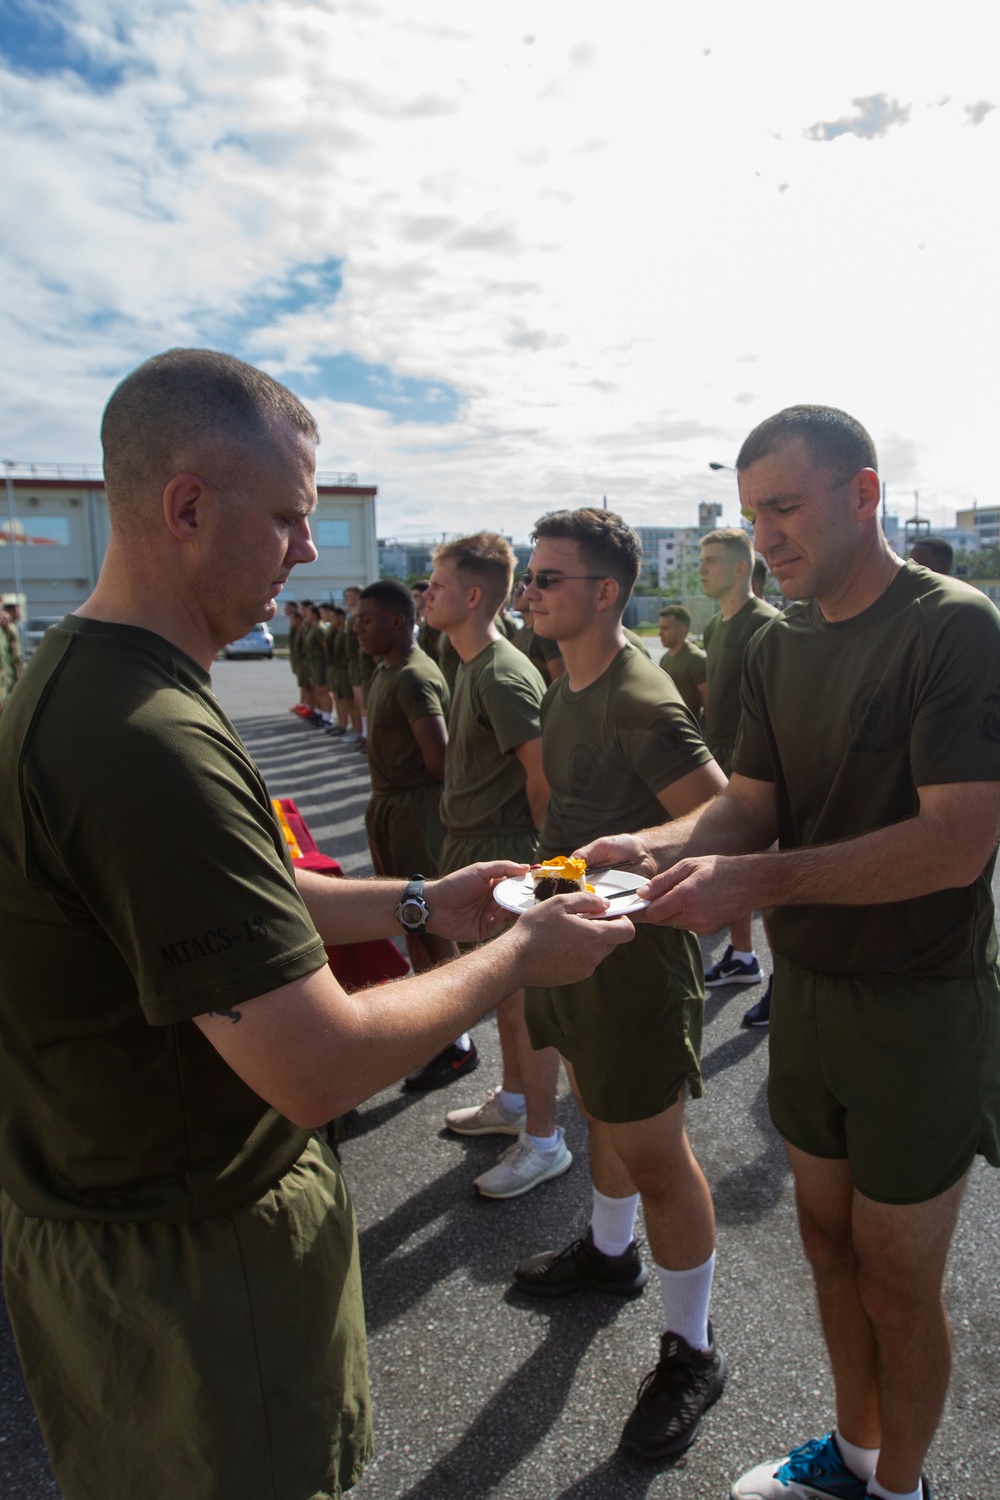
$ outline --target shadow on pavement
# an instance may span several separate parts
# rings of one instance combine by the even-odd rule
[[[578,1367],[594,1337],[614,1319],[622,1307],[619,1298],[593,1298],[572,1321],[558,1316],[550,1318],[544,1339],[528,1359],[506,1381],[449,1452],[438,1460],[429,1472],[399,1496],[399,1500],[466,1500],[473,1496],[485,1496],[495,1489],[543,1440],[563,1410]],[[543,1314],[547,1309],[533,1306],[534,1312]],[[621,1488],[606,1493],[626,1494]],[[646,1491],[627,1491],[639,1496]]]
[[[758,1156],[726,1173],[713,1184],[713,1194],[717,1222],[728,1224],[758,1222],[777,1210],[790,1170],[783,1142],[771,1122],[767,1104],[767,1081],[761,1083],[749,1106],[750,1121],[758,1128],[767,1144]]]

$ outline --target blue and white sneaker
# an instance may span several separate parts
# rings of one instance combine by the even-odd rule
[[[786,1459],[759,1465],[740,1478],[731,1488],[731,1500],[867,1500],[867,1482],[854,1475],[844,1463],[831,1431],[825,1438],[813,1440],[792,1451]]]
[[[704,972],[704,981],[706,988],[717,987],[731,984],[754,985],[759,984],[763,978],[759,961],[755,955],[750,963],[733,957],[733,945],[728,945],[721,959]]]

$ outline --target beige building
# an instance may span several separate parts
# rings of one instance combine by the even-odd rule
[[[975,506],[977,507],[956,512],[956,529],[975,534],[977,545],[984,549],[997,546],[1000,541],[1000,506]]]
[[[6,464],[6,494],[0,501],[0,593],[21,598],[25,627],[30,631],[42,628],[72,610],[89,595],[97,579],[110,532],[102,472],[97,466]],[[284,597],[340,598],[346,585],[373,582],[379,575],[375,517],[376,487],[359,484],[356,474],[320,474],[317,479],[318,504],[310,525],[319,555],[315,563],[295,569]],[[286,619],[280,610],[272,627],[279,642],[286,633]]]

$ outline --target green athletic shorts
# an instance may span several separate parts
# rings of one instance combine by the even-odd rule
[[[588,980],[558,988],[526,989],[526,1020],[533,1048],[555,1046],[572,1065],[583,1102],[591,1115],[606,1123],[630,1123],[654,1117],[674,1104],[686,1083],[694,1098],[703,1095],[700,1060],[704,997],[701,949],[691,933],[666,927],[638,926],[634,940],[615,949]]]
[[[815,1157],[848,1161],[858,1190],[874,1201],[897,1204],[921,1203],[939,1196],[961,1179],[978,1153],[1000,1167],[1000,971],[996,966],[982,975],[964,980],[928,979],[888,975],[843,976],[806,970],[775,954],[770,1033],[769,1106],[774,1125],[790,1144]]]
[[[4,1285],[19,1354],[61,1492],[67,1500],[328,1500],[357,1482],[372,1451],[363,1312],[354,1216],[339,1167],[326,1146],[314,1138],[292,1168],[253,1205],[223,1217],[192,1224],[29,1219],[3,1194]]]
[[[446,833],[438,868],[441,875],[448,874],[474,863],[502,860],[531,864],[536,860],[537,834],[534,829],[493,827],[482,829],[471,835]]]
[[[325,687],[326,679],[326,657],[311,656],[307,659],[310,678],[313,684],[318,687]]]
[[[437,875],[444,833],[439,814],[441,790],[440,785],[374,794],[366,809],[365,824],[373,867],[377,875],[384,878],[408,878],[417,873],[430,877]]]
[[[298,664],[296,671],[296,678],[298,685],[302,688],[309,689],[312,685],[312,680],[307,660],[304,660]]]
[[[334,695],[343,700],[351,700],[353,696],[353,690],[348,669],[343,666],[337,666],[334,671]]]

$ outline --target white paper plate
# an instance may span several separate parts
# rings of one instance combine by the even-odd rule
[[[503,881],[494,889],[493,896],[497,903],[509,911],[521,913],[534,907],[534,883],[530,874],[522,879],[510,878]],[[622,870],[610,870],[589,881],[596,893],[606,899],[622,891],[633,892],[648,882],[648,876],[639,876]],[[607,910],[593,919],[605,919],[620,915],[626,915],[644,909],[649,903],[633,895],[627,896],[618,895]]]

